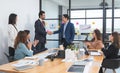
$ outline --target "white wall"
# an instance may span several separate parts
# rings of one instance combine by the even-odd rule
[[[34,24],[35,20],[39,19],[38,18],[39,6],[39,0],[0,0],[0,10],[1,8],[0,15],[0,64],[2,64],[8,62],[3,59],[7,59],[2,57],[4,51],[5,53],[5,50],[8,50],[7,41],[8,36],[7,38],[7,32],[8,18],[10,13],[16,13],[18,16],[17,28],[20,30],[29,29],[31,32],[31,37],[33,40],[34,34]]]

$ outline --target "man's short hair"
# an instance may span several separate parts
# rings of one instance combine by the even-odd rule
[[[39,17],[44,14],[46,13],[44,11],[40,11],[38,15]]]
[[[69,20],[69,18],[68,14],[63,14],[63,16]]]

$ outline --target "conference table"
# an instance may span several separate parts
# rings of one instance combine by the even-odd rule
[[[19,71],[15,70],[13,64],[16,64],[18,61],[11,62],[6,64],[0,65],[0,72],[11,73],[71,73],[66,71],[70,68],[69,67],[74,63],[70,62],[65,62],[61,61],[64,59],[56,58],[52,61],[50,60],[45,61],[43,65],[41,66],[37,65],[34,67],[33,68],[21,71]],[[103,55],[99,55],[101,56],[92,56],[93,58],[93,60],[91,64],[85,66],[88,68],[84,69],[85,72],[83,73],[99,73],[100,66],[103,60]],[[84,55],[79,58],[82,59],[83,59],[91,57],[90,55]],[[47,51],[40,53],[36,55],[35,56],[46,53]]]

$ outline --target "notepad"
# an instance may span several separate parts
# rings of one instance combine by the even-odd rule
[[[23,66],[15,67],[14,69],[19,71],[29,69],[33,68],[33,66],[29,65],[25,65]]]
[[[72,64],[75,65],[85,65],[89,62],[83,61],[76,61]]]
[[[19,67],[27,65],[37,65],[38,62],[33,60],[19,60],[21,61],[17,61],[19,62],[15,64],[12,64],[12,66],[17,67]]]

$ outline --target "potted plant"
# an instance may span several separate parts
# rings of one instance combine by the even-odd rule
[[[75,48],[77,47],[73,44],[70,45],[66,47],[68,48],[65,50],[65,59],[68,60],[74,61],[78,58],[76,58],[76,54],[78,53],[78,48]]]
[[[78,49],[74,44],[70,44],[72,45],[67,46],[67,49],[71,49],[73,51],[78,51]]]

